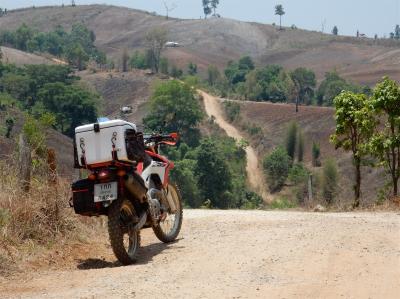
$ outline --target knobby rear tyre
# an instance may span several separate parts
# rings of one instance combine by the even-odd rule
[[[126,214],[130,214],[130,216],[136,216],[135,210],[131,202],[126,199],[118,199],[117,201],[113,202],[109,209],[108,216],[108,230],[110,243],[115,256],[123,265],[129,265],[135,263],[137,259],[137,253],[140,246],[140,231],[134,232],[132,228],[128,228],[125,224],[126,220]],[[128,244],[123,243],[126,236],[128,239]]]

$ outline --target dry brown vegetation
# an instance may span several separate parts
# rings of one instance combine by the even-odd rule
[[[88,258],[91,252],[101,253],[105,251],[106,235],[99,220],[86,218],[75,215],[69,205],[69,200],[71,195],[69,181],[60,178],[57,184],[49,184],[45,176],[37,175],[32,179],[30,193],[25,193],[20,190],[21,184],[15,168],[1,161],[0,166],[0,276],[43,268],[76,266],[76,260]],[[88,247],[87,243],[93,243],[93,248]]]

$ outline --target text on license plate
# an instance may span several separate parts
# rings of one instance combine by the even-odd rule
[[[100,202],[116,200],[118,197],[118,186],[117,182],[109,182],[111,183],[97,184],[94,187],[94,202]]]

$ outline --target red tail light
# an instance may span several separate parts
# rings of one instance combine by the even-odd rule
[[[101,170],[98,174],[98,178],[99,180],[103,180],[109,178],[110,174],[109,171],[105,170]]]

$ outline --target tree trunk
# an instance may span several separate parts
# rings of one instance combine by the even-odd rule
[[[30,188],[31,169],[32,161],[31,155],[31,151],[25,136],[24,134],[21,134],[19,138],[19,171],[21,182],[21,189],[25,192],[29,192]]]
[[[361,162],[359,158],[355,158],[355,165],[356,179],[356,183],[354,187],[355,195],[354,203],[353,204],[353,208],[355,208],[359,207],[360,203],[361,189]]]
[[[280,16],[280,30],[282,30],[281,21],[282,16]]]
[[[393,193],[394,197],[397,197],[398,195],[398,179],[396,175],[391,176],[393,177]]]

